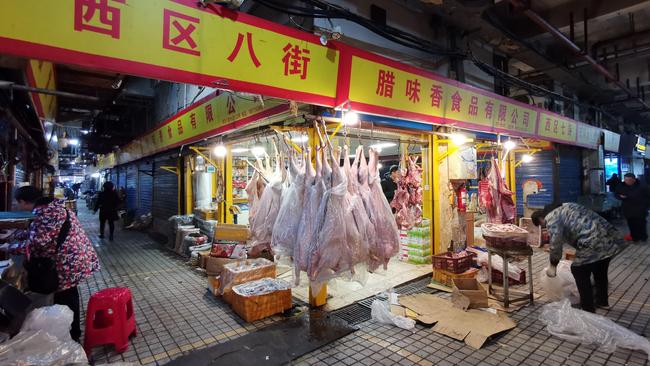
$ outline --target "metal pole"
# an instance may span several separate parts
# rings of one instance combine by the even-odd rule
[[[83,95],[72,93],[48,89],[31,87],[17,84],[9,81],[0,81],[0,89],[4,89],[17,90],[58,96],[62,97],[85,100],[95,102],[99,102],[101,98],[91,96]]]

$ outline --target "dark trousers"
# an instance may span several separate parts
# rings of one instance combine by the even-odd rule
[[[647,229],[646,222],[646,217],[645,216],[641,217],[632,217],[626,218],[633,241],[644,241],[648,239]]]
[[[108,221],[109,228],[110,238],[113,238],[114,232],[115,227],[114,220],[104,217],[100,215],[100,226],[99,230],[100,232],[100,236],[103,236],[104,234],[105,223]]]
[[[79,292],[77,286],[62,291],[54,293],[54,304],[65,305],[69,307],[73,312],[73,322],[71,327],[70,334],[73,340],[80,342],[81,331],[80,326],[80,297]]]
[[[594,295],[596,304],[604,306],[608,306],[608,269],[611,257],[596,262],[578,266],[571,266],[571,271],[575,279],[580,296],[581,306],[582,310],[590,312],[595,312]],[[593,287],[591,281],[592,274],[595,282],[595,296]]]

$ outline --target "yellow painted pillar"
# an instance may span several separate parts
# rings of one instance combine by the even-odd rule
[[[422,175],[423,179],[422,183],[423,187],[423,207],[422,205],[423,213],[422,211],[423,217],[430,220],[430,233],[433,233],[433,225],[434,220],[433,208],[433,198],[434,186],[432,183],[433,172],[435,167],[433,158],[434,144],[434,135],[426,135],[422,137],[428,141],[428,147],[422,150],[422,165],[423,173]],[[430,235],[429,240],[432,251],[432,253],[435,253],[435,246],[433,242],[433,235]]]
[[[516,175],[515,173],[516,169],[516,165],[515,152],[510,152],[508,156],[508,180],[509,188],[513,193],[512,199],[516,206]]]
[[[177,202],[178,202],[177,209],[178,214],[181,215],[183,214],[182,199],[181,200],[183,193],[181,188],[182,186],[182,180],[183,178],[181,174],[180,175],[183,162],[183,159],[179,157],[177,160],[176,166],[177,184],[177,189],[178,193]]]
[[[442,223],[441,216],[440,178],[439,163],[439,142],[438,144],[439,137],[436,135],[432,135],[432,154],[431,152],[432,159],[431,163],[432,169],[432,178],[433,182],[432,193],[432,199],[433,207],[432,205],[433,225],[433,250],[434,254],[441,253],[441,247],[442,249],[440,234],[440,228]]]
[[[309,291],[309,300],[310,306],[315,307],[319,307],[325,305],[327,301],[327,284],[323,284],[319,292],[316,294],[313,293],[311,284],[310,282]],[[319,138],[317,133],[314,128],[309,128],[307,133],[309,138],[309,146],[312,151],[312,159],[311,163],[315,165],[316,153],[316,148],[319,144]]]
[[[232,214],[229,209],[233,204],[233,187],[232,183],[233,179],[233,157],[232,153],[231,148],[229,148],[226,156],[224,159],[224,180],[225,178],[224,187],[224,223],[230,224],[234,224],[234,218]]]
[[[185,156],[184,159],[185,168],[184,173],[184,178],[183,176],[185,187],[185,204],[184,211],[185,209],[185,214],[189,214],[193,213],[193,197],[192,174],[192,166],[193,166],[192,162],[193,156]]]

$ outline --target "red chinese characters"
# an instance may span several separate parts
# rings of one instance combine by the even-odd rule
[[[74,7],[74,27],[75,31],[82,31],[86,30],[102,34],[108,35],[116,39],[120,39],[120,8],[114,6],[110,6],[109,3],[116,3],[125,4],[126,0],[75,0]]]
[[[433,84],[430,91],[431,91],[430,98],[431,96],[431,106],[436,108],[440,108],[443,95],[443,91],[441,86],[439,85]]]
[[[502,127],[506,126],[505,125],[507,113],[507,107],[506,105],[500,104],[499,107],[497,120],[497,124]]]
[[[195,56],[200,56],[200,52],[198,49],[198,45],[194,37],[194,31],[199,28],[200,19],[176,12],[168,9],[164,9],[163,16],[163,48],[178,52],[184,53]]]
[[[512,128],[516,128],[517,123],[518,119],[518,113],[516,108],[514,108],[510,116],[510,127]]]
[[[310,56],[309,58],[310,50],[302,48],[298,45],[293,45],[289,42],[282,50],[286,53],[282,59],[284,66],[284,75],[286,76],[298,74],[302,80],[306,79],[308,72],[308,65],[310,61]]]
[[[163,133],[162,129],[159,129],[159,138],[161,145],[163,141]]]
[[[376,95],[383,96],[383,97],[392,98],[393,94],[393,89],[395,82],[395,77],[392,71],[383,70],[379,70],[377,87],[376,90]]]
[[[231,94],[229,94],[227,100],[227,106],[228,114],[232,114],[236,112],[236,101],[233,95]]]
[[[544,128],[546,132],[550,132],[551,130],[551,120],[550,118],[546,118],[545,125],[546,126]]]
[[[205,107],[205,111],[206,119],[207,123],[212,123],[214,120],[213,112],[211,104],[207,104]]]
[[[419,102],[420,98],[419,96],[420,90],[420,83],[418,79],[413,79],[415,80],[407,80],[406,89],[406,94],[405,94],[409,99],[411,102],[415,103]]]
[[[472,96],[470,102],[469,106],[468,113],[470,116],[477,116],[478,112],[478,102],[479,100],[477,96]]]
[[[462,97],[461,96],[457,90],[451,97],[452,101],[451,111],[454,112],[452,111],[460,112],[461,108]]]
[[[255,53],[253,46],[252,33],[248,32],[246,34],[246,40],[249,56],[255,67],[258,68],[262,65]],[[234,62],[238,55],[240,51],[244,41],[244,36],[242,33],[238,33],[238,36],[236,44],[232,52],[227,58],[229,62]]]
[[[173,136],[172,128],[171,125],[168,125],[167,130],[168,137],[170,140]]]
[[[195,113],[191,113],[190,116],[190,123],[192,127],[192,129],[196,129],[197,128],[197,124],[196,115]]]
[[[522,118],[522,122],[523,126],[528,127],[529,125],[529,119],[530,117],[529,112],[524,112]]]
[[[556,118],[553,122],[553,133],[557,134],[558,132],[559,121]]]
[[[484,113],[485,111],[485,118],[489,120],[491,120],[493,115],[493,103],[491,100],[487,100],[485,106]]]
[[[177,121],[177,127],[178,135],[182,135],[183,133],[183,128],[182,121],[183,120],[179,119]]]

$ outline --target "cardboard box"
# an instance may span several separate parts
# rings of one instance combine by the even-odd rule
[[[247,226],[243,225],[225,224],[217,224],[215,228],[214,237],[214,241],[224,240],[227,241],[246,242],[250,237],[250,231]]]
[[[221,293],[222,293],[236,285],[268,277],[269,278],[276,278],[276,265],[275,263],[263,258],[256,258],[258,259],[236,260],[230,260],[236,263],[230,263],[225,265],[221,274]]]
[[[206,250],[208,251],[202,251],[198,252],[198,267],[204,269],[206,269],[207,265],[207,259],[210,255],[210,250]]]
[[[502,313],[494,314],[480,310],[473,309],[466,311],[453,307],[451,302],[432,294],[417,294],[399,297],[399,303],[408,310],[418,314],[416,319],[424,324],[433,325],[432,331],[448,336],[459,341],[463,341],[469,346],[475,349],[480,349],[491,336],[515,328],[517,324]]]
[[[453,285],[452,302],[455,306],[464,310],[471,309],[484,308],[488,308],[488,298],[486,289],[475,279],[468,279],[456,278],[452,280]]]
[[[205,258],[206,264],[206,271],[208,275],[220,275],[223,271],[225,265],[238,261],[237,259],[223,258],[213,257],[209,256]]]
[[[207,276],[208,284],[208,290],[215,296],[220,296],[219,291],[220,284],[220,280],[219,276],[209,276],[211,275]]]

